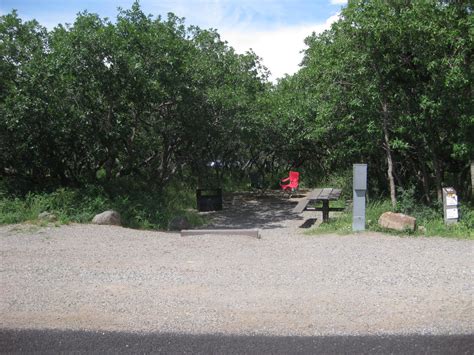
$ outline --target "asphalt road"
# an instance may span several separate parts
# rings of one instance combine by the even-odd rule
[[[8,330],[2,329],[0,333],[0,352],[5,353],[28,353],[32,352],[48,354],[62,352],[89,353],[152,353],[175,354],[473,354],[474,344],[474,335],[444,335],[440,336],[426,335],[354,336],[293,337],[255,336],[201,335],[146,333],[98,332],[80,331],[42,330]]]

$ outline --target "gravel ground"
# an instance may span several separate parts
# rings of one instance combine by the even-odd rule
[[[313,336],[320,335],[435,334],[474,334],[474,327],[472,267],[473,263],[473,241],[436,238],[403,238],[372,233],[343,236],[307,236],[299,226],[316,212],[305,212],[297,217],[287,214],[292,204],[268,199],[240,201],[239,206],[248,205],[252,213],[243,215],[227,212],[213,214],[215,226],[237,227],[236,217],[242,218],[240,225],[262,227],[262,239],[231,235],[183,237],[176,233],[141,231],[112,226],[74,225],[42,228],[26,225],[0,226],[0,328],[94,330],[182,333],[194,334],[289,335]]]

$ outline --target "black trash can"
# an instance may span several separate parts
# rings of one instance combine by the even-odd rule
[[[223,206],[222,195],[222,189],[196,189],[197,207],[197,211],[213,211],[222,210]]]

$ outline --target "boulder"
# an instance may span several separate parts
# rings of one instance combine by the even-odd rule
[[[389,212],[384,212],[380,217],[378,221],[379,225],[384,228],[391,229],[399,231],[414,231],[416,228],[416,218],[403,214],[399,213]]]
[[[57,217],[55,214],[45,211],[40,213],[39,214],[37,218],[40,220],[48,222],[53,222],[57,221]]]
[[[115,211],[111,210],[95,215],[92,221],[93,224],[104,225],[116,225],[121,226],[121,218],[119,213]]]
[[[186,216],[174,216],[170,221],[168,225],[168,229],[171,230],[176,231],[180,231],[185,229],[189,229],[191,228],[191,224]]]

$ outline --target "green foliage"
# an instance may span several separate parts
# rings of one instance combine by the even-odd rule
[[[123,225],[127,227],[145,229],[166,229],[170,219],[177,215],[185,215],[193,225],[201,225],[205,220],[191,209],[195,204],[195,197],[194,192],[174,186],[166,190],[163,194],[154,192],[134,190],[133,194],[120,193],[112,197],[101,188],[93,187],[88,187],[80,189],[67,189],[61,188],[51,193],[31,193],[23,198],[9,198],[4,195],[0,196],[0,224],[22,223],[26,221],[38,223],[37,219],[39,213],[46,211],[53,213],[58,217],[60,223],[76,222],[81,223],[90,223],[94,215],[109,209],[117,210],[121,214]]]
[[[408,214],[412,214],[416,210],[420,203],[416,201],[415,194],[415,186],[411,186],[406,189],[399,188],[399,197],[397,202],[396,211],[401,213]]]
[[[391,191],[396,210],[413,214],[434,231],[457,233],[472,225],[472,210],[464,210],[460,225],[448,229],[434,226],[440,221],[439,199],[442,186],[454,186],[465,201],[469,195],[469,161],[474,155],[474,119],[472,99],[473,69],[472,3],[431,0],[411,2],[353,0],[343,9],[339,20],[323,33],[309,35],[300,72],[281,78],[275,86],[267,82],[268,73],[255,53],[237,54],[215,31],[185,26],[184,19],[171,14],[164,18],[145,15],[136,1],[129,10],[119,10],[115,22],[86,11],[78,14],[72,25],[60,25],[49,32],[35,21],[22,21],[15,12],[0,16],[0,176],[0,188],[10,194],[1,196],[1,224],[34,219],[39,211],[46,209],[55,211],[62,221],[85,221],[104,208],[117,208],[128,226],[147,228],[164,228],[171,217],[194,204],[194,187],[213,182],[229,189],[246,186],[250,171],[258,174],[273,187],[291,168],[302,172],[302,186],[330,185],[342,189],[347,198],[351,195],[351,167],[353,163],[368,163],[370,195],[384,198]],[[384,204],[372,204],[368,211],[375,215],[368,220],[375,221],[379,208],[392,209]],[[209,162],[220,162],[221,168],[209,171]]]
[[[246,160],[246,145],[254,127],[251,116],[255,109],[256,96],[265,89],[266,72],[255,53],[237,54],[214,31],[184,26],[184,20],[170,13],[167,19],[145,15],[135,2],[130,10],[119,10],[115,23],[86,12],[79,13],[72,25],[60,25],[48,33],[35,22],[22,22],[15,12],[0,17],[0,72],[5,89],[0,95],[0,174],[28,181],[31,188],[49,185],[82,187],[104,181],[111,182],[129,176],[163,185],[184,171],[198,176],[210,161],[220,160],[230,165],[237,160]]]
[[[60,222],[64,223],[71,222],[89,222],[95,214],[106,209],[110,203],[100,189],[91,187],[78,190],[67,189],[61,188],[51,193],[30,193],[23,198],[9,198],[3,195],[0,199],[0,224],[17,223],[27,221],[35,221],[41,212],[46,211],[56,214]]]
[[[352,195],[353,193],[352,189],[353,183],[352,169],[343,171],[330,173],[329,175],[318,179],[317,186],[322,188],[325,187],[329,187],[338,188],[342,190],[340,199],[344,200],[348,200],[352,199]],[[318,178],[318,176],[315,177]]]
[[[27,206],[25,201],[19,198],[10,199],[3,197],[0,200],[0,224],[8,224],[17,223],[28,220],[31,220],[37,217],[36,211],[33,211]]]
[[[425,220],[423,225],[426,229],[425,236],[434,236],[449,237],[467,239],[474,239],[474,231],[473,227],[474,223],[474,216],[472,208],[471,210],[464,214],[459,223],[452,225],[446,226],[441,218]]]
[[[461,206],[461,217],[459,223],[454,225],[445,225],[443,219],[442,212],[437,208],[432,208],[424,206],[420,206],[416,210],[413,216],[417,218],[417,227],[423,226],[427,231],[423,232],[419,229],[412,235],[416,237],[428,236],[450,237],[464,239],[474,239],[474,209],[469,206]],[[331,234],[334,233],[344,235],[352,233],[352,215],[351,210],[340,214],[339,216],[331,218],[328,223],[323,223],[317,227],[309,231],[308,234],[315,235]],[[392,231],[381,228],[378,224],[378,219],[383,213],[391,210],[392,206],[389,200],[382,200],[369,203],[366,209],[366,229],[370,231],[387,233],[404,237],[408,233]]]
[[[442,204],[436,202],[429,206],[425,205],[422,201],[416,198],[416,191],[414,186],[411,186],[406,189],[399,189],[399,197],[395,211],[401,213],[409,215],[417,218],[418,225],[423,225],[431,220],[438,220],[442,214]]]
[[[352,231],[352,215],[349,213],[343,212],[336,218],[330,218],[329,222],[320,224],[320,225],[308,231],[307,234],[313,235],[317,235],[332,234],[334,233],[342,235],[350,234]]]
[[[307,48],[302,69],[296,75],[305,91],[296,91],[293,96],[305,98],[300,106],[305,107],[308,100],[312,103],[312,110],[305,111],[305,120],[312,123],[311,135],[329,154],[318,154],[322,170],[330,171],[340,169],[341,165],[367,161],[371,170],[370,177],[376,187],[385,186],[382,191],[387,191],[387,174],[403,190],[415,185],[417,197],[423,195],[426,202],[431,202],[434,194],[440,198],[441,186],[449,182],[465,197],[468,193],[468,163],[474,152],[474,119],[471,92],[472,74],[472,6],[467,2],[419,1],[415,2],[395,1],[352,1],[342,10],[341,19],[327,31],[318,35],[314,34],[306,39]],[[449,180],[449,172],[456,171],[457,178]]]

